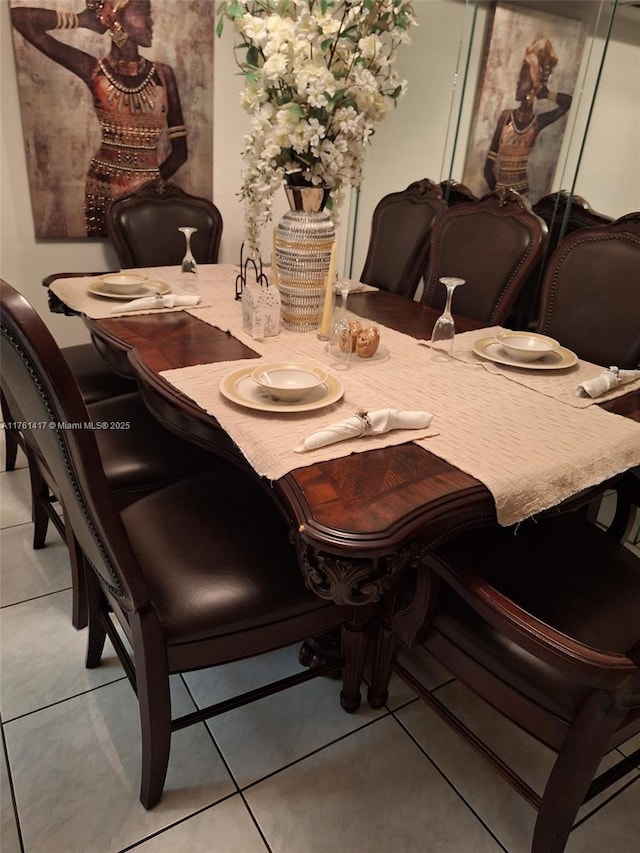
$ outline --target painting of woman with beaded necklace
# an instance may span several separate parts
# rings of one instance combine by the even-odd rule
[[[76,12],[70,7],[53,9],[11,4],[11,18],[14,29],[31,45],[62,68],[73,73],[88,89],[100,134],[80,177],[76,160],[76,185],[84,178],[83,231],[87,237],[105,237],[105,211],[112,200],[129,193],[148,181],[158,179],[169,180],[186,164],[190,153],[187,141],[187,129],[175,74],[170,64],[153,61],[140,54],[139,49],[152,47],[154,23],[150,0],[86,0],[86,7]],[[36,229],[36,236],[79,236],[80,222],[71,228],[63,211],[63,216],[47,215]],[[110,49],[105,56],[97,56],[75,45],[72,39],[82,31],[109,36]],[[198,188],[199,194],[211,196],[210,171],[208,185]],[[165,5],[164,12],[179,10],[179,4]],[[37,202],[31,190],[35,221],[38,217]],[[73,116],[67,116],[65,124],[73,123]]]
[[[470,138],[467,148],[462,180],[478,197],[497,188],[510,188],[525,196],[532,205],[550,191],[554,181],[586,39],[586,27],[582,21],[521,6],[497,3],[494,9],[478,91]]]

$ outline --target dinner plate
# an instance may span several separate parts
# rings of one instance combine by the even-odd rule
[[[225,377],[220,384],[220,390],[224,397],[239,405],[259,411],[292,413],[310,411],[328,406],[341,398],[344,392],[343,384],[332,375],[328,375],[326,382],[314,389],[302,400],[294,402],[287,402],[274,399],[257,384],[251,375],[255,368],[254,364],[249,367],[239,369]]]
[[[547,370],[564,369],[575,365],[578,359],[575,353],[561,346],[533,362],[522,362],[512,358],[507,354],[498,340],[494,337],[480,338],[473,347],[473,352],[480,357],[500,364],[527,370]]]
[[[170,286],[164,282],[145,279],[141,283],[140,288],[134,292],[127,294],[113,292],[110,288],[108,281],[98,279],[88,287],[88,292],[96,296],[125,301],[156,294],[164,295],[171,292]]]

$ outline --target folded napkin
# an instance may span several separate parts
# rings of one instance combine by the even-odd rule
[[[151,310],[155,309],[181,307],[179,306],[192,307],[199,303],[201,298],[199,295],[181,295],[172,293],[165,295],[157,294],[153,296],[138,298],[124,304],[119,305],[111,309],[111,314],[118,314],[130,311]]]
[[[632,382],[640,378],[640,370],[619,370],[617,367],[613,366],[601,374],[593,379],[585,381],[578,386],[576,390],[576,396],[587,396],[594,398],[602,395],[618,386]]]
[[[379,434],[398,429],[423,429],[429,426],[433,416],[429,413],[421,411],[400,411],[396,409],[383,409],[370,412],[360,412],[353,416],[344,420],[327,426],[305,437],[293,450],[299,453],[315,449],[354,437]]]

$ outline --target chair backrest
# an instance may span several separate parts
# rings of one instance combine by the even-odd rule
[[[547,248],[547,254],[549,258],[557,246],[562,232],[564,237],[581,228],[610,224],[614,218],[595,212],[585,199],[580,196],[573,196],[566,190],[561,190],[542,197],[533,206],[532,210],[546,222],[549,232]]]
[[[221,213],[210,200],[188,194],[175,184],[152,180],[135,191],[112,202],[106,213],[106,228],[108,236],[113,244],[122,268],[180,265],[185,253],[185,238],[177,229],[184,226],[197,228],[191,239],[192,253],[198,263],[217,263],[223,226]]]
[[[451,179],[452,180],[444,180],[439,183],[445,200],[449,207],[457,204],[473,202],[478,200],[477,196],[466,185]]]
[[[615,365],[620,368],[634,369],[640,366],[640,214],[630,214],[609,225],[579,229],[562,241],[548,263],[543,283],[538,331],[556,338],[583,359],[605,366]]]
[[[23,435],[29,451],[48,469],[55,480],[64,511],[79,544],[106,587],[129,613],[148,600],[147,589],[107,484],[93,430],[89,428],[90,418],[76,382],[59,348],[44,323],[26,299],[5,281],[0,280],[2,385],[13,411],[18,411],[25,424]]]
[[[510,189],[501,189],[489,194],[476,202],[458,204],[448,209],[433,228],[423,302],[439,309],[444,307],[445,288],[438,282],[442,276],[451,276],[464,279],[466,284],[456,290],[453,307],[454,312],[483,322],[500,324],[506,321],[516,297],[529,278],[544,250],[547,232],[546,224],[531,211],[530,205],[522,196]]]
[[[382,198],[374,210],[368,252],[360,280],[388,291],[413,298],[425,270],[429,246],[429,236],[434,223],[446,209],[439,186],[426,178],[411,184],[403,191],[392,193]]]

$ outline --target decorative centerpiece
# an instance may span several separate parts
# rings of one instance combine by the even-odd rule
[[[338,213],[348,189],[360,185],[365,148],[376,127],[407,87],[392,67],[399,47],[409,42],[409,30],[416,20],[409,0],[226,0],[220,4],[219,35],[225,20],[231,20],[241,39],[235,54],[246,83],[240,101],[252,118],[243,153],[244,165],[240,195],[245,205],[246,242],[250,252],[258,256],[262,230],[270,219],[274,195],[284,183],[289,189],[290,210],[275,234],[275,260],[283,305],[283,323],[286,327],[306,329],[318,327]],[[300,312],[287,315],[285,302],[300,306]],[[316,202],[303,198],[308,188],[315,189]]]

